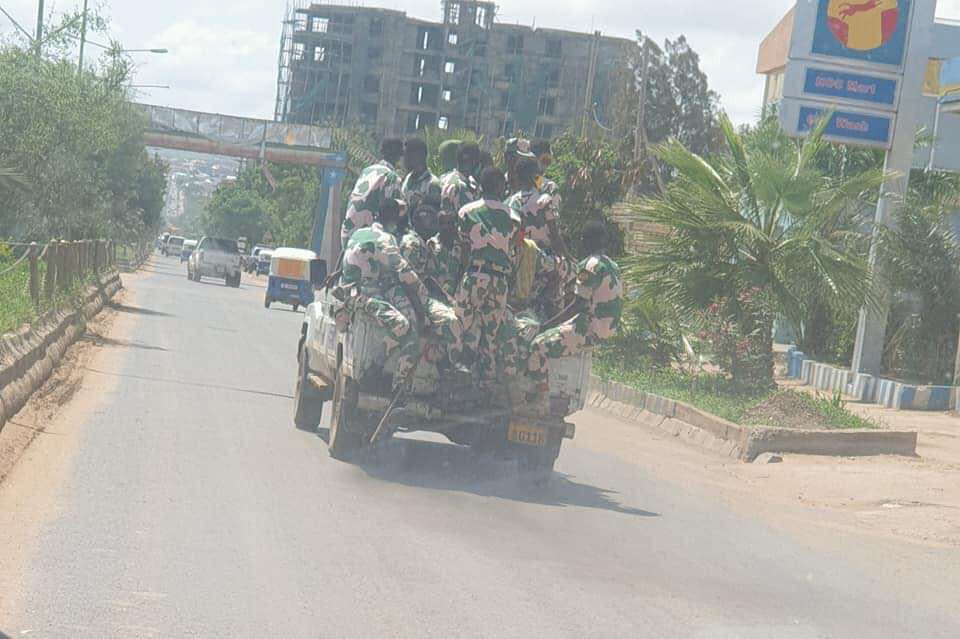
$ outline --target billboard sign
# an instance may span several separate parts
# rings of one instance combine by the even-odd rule
[[[951,58],[953,59],[943,60],[940,67],[939,84],[938,89],[940,106],[945,112],[954,113],[960,112],[960,58]]]
[[[895,79],[812,66],[806,68],[803,90],[807,95],[880,105],[892,108],[896,102],[898,80]]]
[[[909,20],[911,0],[817,0],[817,12],[811,51],[812,55],[865,62],[898,69],[903,63]]]
[[[889,143],[892,130],[893,119],[892,115],[879,115],[846,111],[833,111],[823,133],[826,138],[848,143],[858,143],[870,146],[879,146],[886,147]],[[802,133],[809,132],[826,112],[822,107],[814,106],[800,106],[797,118],[797,130]]]

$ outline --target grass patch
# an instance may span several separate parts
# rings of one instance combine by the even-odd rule
[[[847,411],[839,397],[831,399],[815,397],[789,389],[771,390],[749,395],[735,393],[731,382],[721,375],[701,372],[695,375],[677,370],[618,366],[603,356],[594,360],[594,373],[604,379],[619,382],[643,391],[684,402],[712,414],[737,423],[748,425],[763,425],[775,427],[830,430],[878,428],[878,423]]]
[[[770,396],[773,392],[762,392],[752,395],[739,395],[734,393],[732,385],[727,379],[719,375],[706,373],[694,375],[671,369],[642,368],[632,368],[628,369],[614,365],[602,357],[594,361],[594,373],[605,379],[619,382],[647,392],[685,402],[710,413],[737,423],[748,410]]]
[[[24,323],[35,319],[36,314],[30,299],[29,290],[29,266],[28,262],[23,262],[12,270],[0,276],[0,330],[0,334],[15,330]],[[7,269],[12,265],[12,261],[0,261],[0,271]]]

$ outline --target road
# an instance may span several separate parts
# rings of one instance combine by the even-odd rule
[[[697,482],[651,470],[575,441],[561,452],[556,480],[537,487],[505,467],[475,459],[465,450],[431,440],[394,441],[379,465],[355,466],[330,460],[322,437],[296,430],[290,422],[296,343],[302,314],[262,305],[263,281],[246,277],[239,291],[218,282],[190,283],[177,262],[158,257],[125,293],[109,340],[85,371],[83,388],[34,444],[0,489],[0,637],[391,637],[563,638],[606,637],[814,638],[819,637],[960,637],[958,613],[950,603],[957,555],[949,550],[922,550],[920,565],[895,561],[853,539],[811,542],[704,492]],[[622,428],[615,419],[586,411],[575,418],[580,431]]]

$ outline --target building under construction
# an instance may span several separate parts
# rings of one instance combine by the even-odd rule
[[[490,138],[519,132],[547,138],[596,118],[602,122],[612,92],[611,71],[624,66],[635,43],[630,40],[576,32],[496,23],[496,3],[471,0],[444,0],[442,23],[411,18],[401,11],[355,6],[298,3],[289,7],[282,34],[275,118],[290,123],[367,127],[379,135],[402,135],[433,127],[441,129],[471,129]]]

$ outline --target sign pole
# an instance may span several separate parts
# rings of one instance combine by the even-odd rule
[[[890,148],[886,153],[884,169],[888,176],[883,185],[876,209],[875,220],[877,227],[889,227],[893,224],[896,207],[901,204],[906,194],[913,161],[915,137],[920,114],[924,73],[932,42],[932,29],[935,17],[936,0],[913,0],[913,9],[910,21],[899,105]],[[851,368],[854,373],[865,373],[876,375],[880,374],[890,300],[889,273],[882,256],[878,256],[878,230],[874,228],[869,257],[872,276],[872,288],[878,303],[876,308],[861,308]]]

